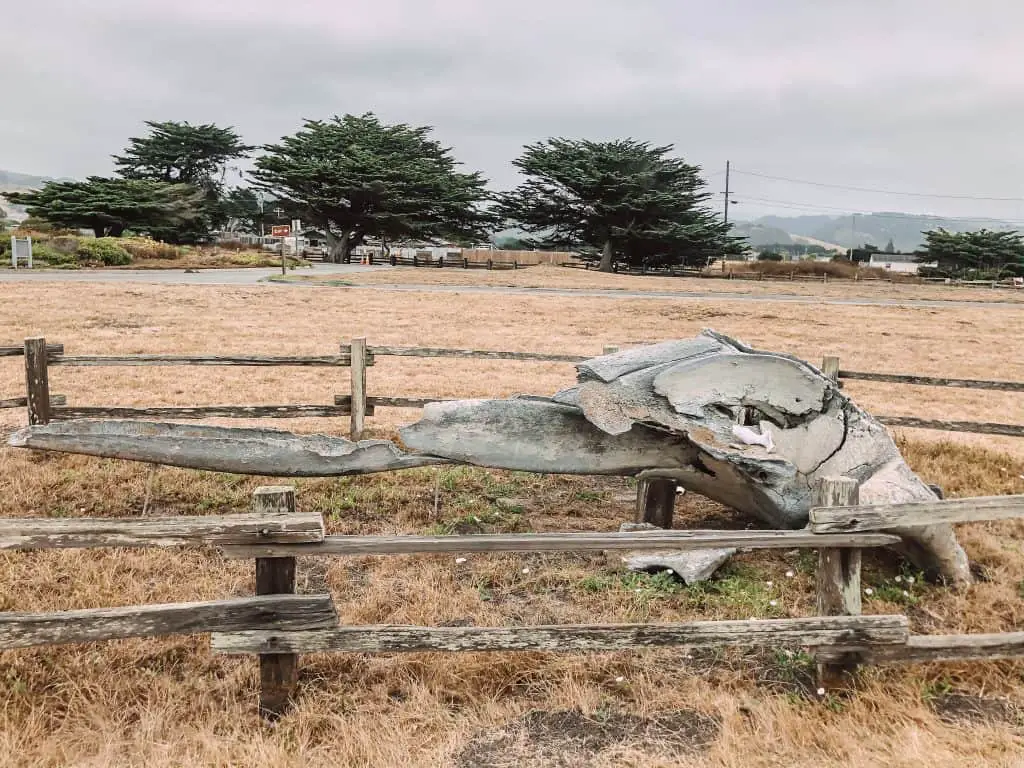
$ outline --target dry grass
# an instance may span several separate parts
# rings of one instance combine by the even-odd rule
[[[523,269],[498,271],[400,267],[344,275],[345,279],[355,284],[415,284],[432,285],[532,287],[664,292],[732,293],[751,295],[777,294],[839,298],[862,297],[866,298],[1024,302],[1024,291],[984,289],[945,285],[874,282],[867,281],[854,283],[850,281],[823,283],[767,279],[763,281],[620,275],[546,265],[539,265]],[[316,282],[315,272],[306,279]]]
[[[535,765],[641,766],[1018,765],[1024,742],[1024,662],[868,670],[855,697],[820,701],[810,689],[806,658],[772,653],[689,654],[681,650],[594,654],[333,655],[305,657],[298,706],[275,729],[255,718],[255,662],[211,656],[202,638],[175,638],[0,653],[0,765]],[[604,344],[684,336],[710,325],[758,345],[818,359],[823,353],[840,353],[844,367],[1024,379],[1024,313],[1014,309],[916,309],[774,305],[478,296],[388,295],[342,289],[1,285],[0,341],[42,332],[74,353],[165,352],[329,353],[340,340],[364,334],[375,343],[595,352]],[[813,615],[812,557],[781,552],[740,555],[712,586],[684,589],[663,578],[627,578],[614,555],[480,555],[458,565],[451,556],[361,557],[300,563],[302,591],[331,590],[343,621],[448,624],[558,623]],[[322,512],[332,532],[415,532],[461,530],[613,530],[630,515],[629,484],[623,480],[553,477],[452,468],[297,483],[302,507]],[[222,561],[213,551],[109,551],[0,554],[0,610],[41,610],[215,598],[250,593],[251,564]],[[908,613],[916,632],[1010,630],[1024,623],[1022,521],[964,526],[963,542],[989,578],[960,593],[916,581],[904,597],[906,566],[885,552],[869,556],[864,580],[876,590],[865,611]],[[76,403],[326,402],[345,387],[345,374],[297,369],[54,368],[52,386]],[[139,515],[150,470],[135,463],[0,450],[0,515]],[[426,361],[382,358],[369,373],[370,393],[479,395],[553,391],[571,380],[572,366],[491,361]],[[1022,449],[1010,439],[938,442],[939,434],[905,435],[901,448],[915,469],[956,496],[1024,492]],[[858,399],[873,410],[1020,422],[1020,399],[997,393],[851,386]],[[261,479],[161,468],[154,477],[151,506],[153,514],[241,511]],[[688,495],[680,501],[679,527],[748,524],[715,504]],[[21,394],[22,375],[16,358],[0,363],[0,397]],[[369,422],[381,436],[414,413],[393,411]],[[345,433],[341,420],[276,425]],[[520,511],[499,510],[496,498],[524,498]],[[23,413],[0,410],[11,427]]]

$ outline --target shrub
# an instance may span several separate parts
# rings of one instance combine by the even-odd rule
[[[77,253],[81,244],[82,238],[75,236],[61,235],[47,239],[46,244],[63,254],[69,254],[73,256]]]
[[[79,260],[83,262],[101,263],[105,266],[120,266],[130,264],[132,260],[131,254],[114,238],[99,238],[97,239],[85,239],[80,243],[77,253]]]
[[[779,262],[783,261],[783,254],[771,251],[761,251],[757,257],[758,261],[766,261]]]
[[[132,238],[122,238],[119,244],[128,252],[133,259],[150,259],[173,260],[181,257],[181,250],[176,246],[142,237],[134,237]]]
[[[51,243],[38,243],[33,242],[33,260],[43,262],[53,266],[75,264],[76,262],[76,256],[74,252],[69,253],[58,249]]]

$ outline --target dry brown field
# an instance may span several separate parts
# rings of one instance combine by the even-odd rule
[[[293,711],[273,727],[257,719],[255,660],[213,656],[204,637],[183,637],[0,652],[0,765],[533,766],[906,766],[1024,766],[1024,661],[866,669],[851,697],[818,697],[806,655],[771,651],[699,653],[679,649],[591,654],[319,655],[303,657],[301,688]],[[40,333],[75,354],[156,353],[329,354],[350,337],[367,336],[369,343],[599,354],[603,346],[689,336],[709,326],[758,346],[817,359],[838,353],[844,368],[1024,381],[1024,306],[923,308],[475,294],[388,293],[340,287],[257,286],[244,288],[42,283],[0,285],[0,344]],[[331,591],[343,622],[477,625],[650,621],[814,615],[814,558],[806,552],[740,554],[712,583],[687,589],[663,577],[628,576],[614,554],[514,555],[363,557],[300,562],[300,588],[307,592]],[[297,481],[299,506],[322,513],[332,533],[612,530],[631,516],[630,482],[441,468],[358,478]],[[101,550],[0,554],[0,611],[41,611],[206,599],[252,594],[252,563],[224,561],[213,551]],[[245,510],[254,487],[275,481],[2,448],[0,452],[0,516],[140,515],[149,486],[149,514],[210,514]],[[1009,631],[1024,627],[1024,520],[962,526],[961,537],[984,579],[962,592],[927,583],[889,552],[866,555],[864,612],[908,614],[914,632]],[[255,368],[56,368],[51,369],[51,389],[79,405],[326,403],[347,390],[347,369]],[[571,364],[381,358],[367,375],[370,395],[500,396],[521,392],[550,393],[574,380]],[[913,469],[954,496],[1024,493],[1024,440],[905,431],[897,436]],[[848,382],[848,392],[874,413],[1024,423],[1024,398],[1014,394]],[[689,494],[680,499],[677,527],[742,527],[753,522]],[[21,358],[0,359],[0,398],[23,394]],[[261,421],[264,426],[347,434],[347,420]],[[368,421],[371,434],[387,436],[416,411],[384,409]],[[429,270],[394,270],[356,276],[359,281],[409,272],[421,283]],[[24,422],[24,411],[0,411],[5,433]],[[540,273],[527,271],[470,275],[482,282]],[[630,289],[641,279],[588,275]],[[893,285],[929,292],[920,298],[949,295],[948,289]],[[748,286],[778,293],[775,282]]]

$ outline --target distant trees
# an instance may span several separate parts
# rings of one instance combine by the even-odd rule
[[[147,180],[169,184],[186,184],[203,194],[198,199],[198,215],[191,220],[190,226],[151,232],[155,237],[173,242],[192,242],[206,238],[211,230],[221,227],[229,217],[224,204],[225,175],[230,162],[248,156],[254,148],[244,144],[233,128],[210,124],[192,125],[187,122],[163,121],[146,121],[150,131],[147,136],[131,138],[123,154],[113,157],[121,178],[136,180]]]
[[[308,120],[300,131],[264,148],[265,154],[256,160],[256,183],[274,195],[293,201],[305,210],[307,219],[325,232],[331,262],[345,261],[353,248],[372,236],[386,241],[447,239],[470,241],[484,238],[492,221],[481,206],[488,197],[481,174],[459,172],[451,151],[429,137],[432,128],[384,124],[372,112],[359,116],[347,115],[326,121]]]
[[[11,202],[26,207],[30,216],[42,219],[56,226],[71,229],[92,229],[96,237],[119,237],[128,229],[144,231],[169,231],[189,226],[196,216],[197,207],[202,201],[203,193],[186,184],[171,184],[147,180],[117,179],[90,177],[86,182],[48,182],[42,189],[29,192],[7,193]]]
[[[1014,231],[995,231],[984,229],[972,232],[953,233],[941,228],[924,232],[927,250],[918,255],[918,261],[938,262],[939,267],[956,271],[975,270],[1007,271],[1016,274],[1024,271],[1024,235]]]
[[[893,254],[897,252],[895,248],[893,239],[890,237],[885,247],[884,252],[888,254]]]
[[[611,271],[617,258],[631,265],[648,265],[704,263],[739,249],[737,239],[728,237],[728,227],[703,205],[709,198],[699,174],[699,168],[668,156],[673,146],[656,146],[631,139],[604,142],[556,138],[526,146],[522,155],[513,163],[527,178],[517,189],[499,196],[499,211],[507,221],[534,235],[537,243],[547,247],[588,247],[600,252],[600,270]]]

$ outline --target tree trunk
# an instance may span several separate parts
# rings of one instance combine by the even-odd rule
[[[95,225],[92,227],[95,238],[100,238],[104,237],[105,231],[105,226],[101,225]]]
[[[610,239],[605,242],[599,267],[599,271],[604,272],[613,272],[613,254],[612,243]]]
[[[327,261],[334,263],[342,263],[344,259],[347,255],[350,247],[349,242],[349,234],[347,230],[343,232],[340,238],[331,232],[329,228],[325,227],[326,240],[328,246]]]
[[[116,238],[122,236],[124,232],[126,227],[123,225],[117,224],[119,225],[112,225],[109,229],[107,236]]]

